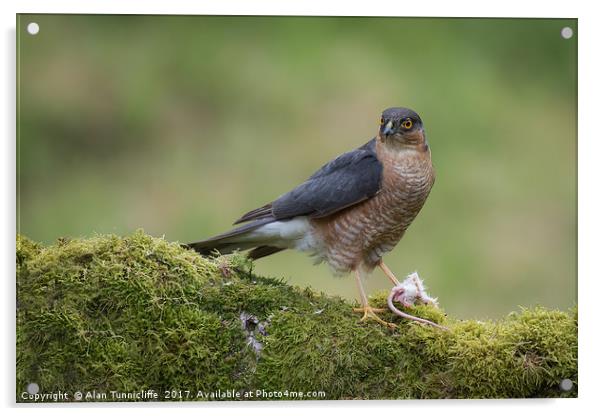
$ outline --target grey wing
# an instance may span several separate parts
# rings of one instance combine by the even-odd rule
[[[277,220],[287,219],[299,216],[306,216],[317,218],[329,215],[370,198],[376,194],[380,188],[382,173],[382,165],[376,156],[374,139],[361,147],[342,155],[325,165],[306,181],[269,204],[249,212],[239,219],[236,223],[254,220],[270,218]]]

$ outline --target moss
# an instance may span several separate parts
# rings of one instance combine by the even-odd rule
[[[415,307],[413,313],[449,327],[449,332],[402,320],[390,313],[385,319],[399,323],[399,329],[387,329],[373,322],[360,322],[350,304],[338,298],[287,285],[278,280],[254,275],[246,258],[236,255],[211,260],[160,239],[138,232],[128,237],[106,236],[71,241],[63,240],[45,248],[19,235],[17,242],[17,401],[30,382],[37,382],[41,393],[61,391],[131,392],[154,389],[162,400],[164,390],[188,390],[183,399],[207,400],[196,392],[232,391],[249,392],[264,391],[264,398],[298,398],[297,394],[271,396],[271,392],[325,391],[324,399],[463,398],[502,397],[574,397],[577,393],[577,310],[563,312],[541,308],[525,309],[499,321],[459,321],[430,306]],[[570,392],[561,392],[558,384],[565,378],[576,384]],[[372,304],[386,307],[386,293],[371,298]]]

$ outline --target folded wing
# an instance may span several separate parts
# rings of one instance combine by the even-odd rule
[[[205,240],[185,245],[204,255],[217,251],[225,254],[237,250],[253,249],[248,255],[252,258],[260,258],[282,250],[289,246],[288,242],[301,238],[303,234],[303,227],[297,227],[292,219],[296,217],[318,218],[330,215],[372,197],[379,191],[381,185],[382,165],[375,154],[375,141],[371,140],[366,145],[338,157],[321,168],[307,180],[289,192],[283,195],[271,203],[250,211],[237,220],[235,224],[246,223],[224,233]],[[297,220],[304,224],[302,218]]]
[[[271,203],[251,211],[242,216],[235,224],[245,222],[270,218],[274,220],[284,220],[300,216],[307,216],[311,218],[319,218],[329,215],[370,198],[376,194],[380,188],[382,172],[382,165],[376,156],[375,149],[375,141],[373,140],[363,146],[340,156],[325,165],[307,180],[289,192],[283,195]]]

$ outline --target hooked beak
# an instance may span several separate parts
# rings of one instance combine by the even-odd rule
[[[393,122],[389,120],[384,126],[382,130],[382,135],[387,136],[391,135],[393,132]]]

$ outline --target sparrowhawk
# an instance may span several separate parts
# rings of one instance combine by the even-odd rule
[[[386,325],[376,314],[377,310],[369,306],[362,284],[362,277],[378,266],[396,286],[400,283],[382,260],[383,255],[395,247],[426,201],[435,178],[430,151],[422,121],[418,114],[410,109],[395,107],[383,111],[377,136],[359,148],[343,154],[326,164],[296,188],[265,205],[243,215],[234,224],[245,223],[221,235],[186,245],[205,256],[215,251],[225,254],[238,250],[251,250],[247,255],[254,260],[287,249],[294,249],[308,253],[318,261],[326,261],[336,275],[354,271],[362,305],[363,320],[370,318]]]

